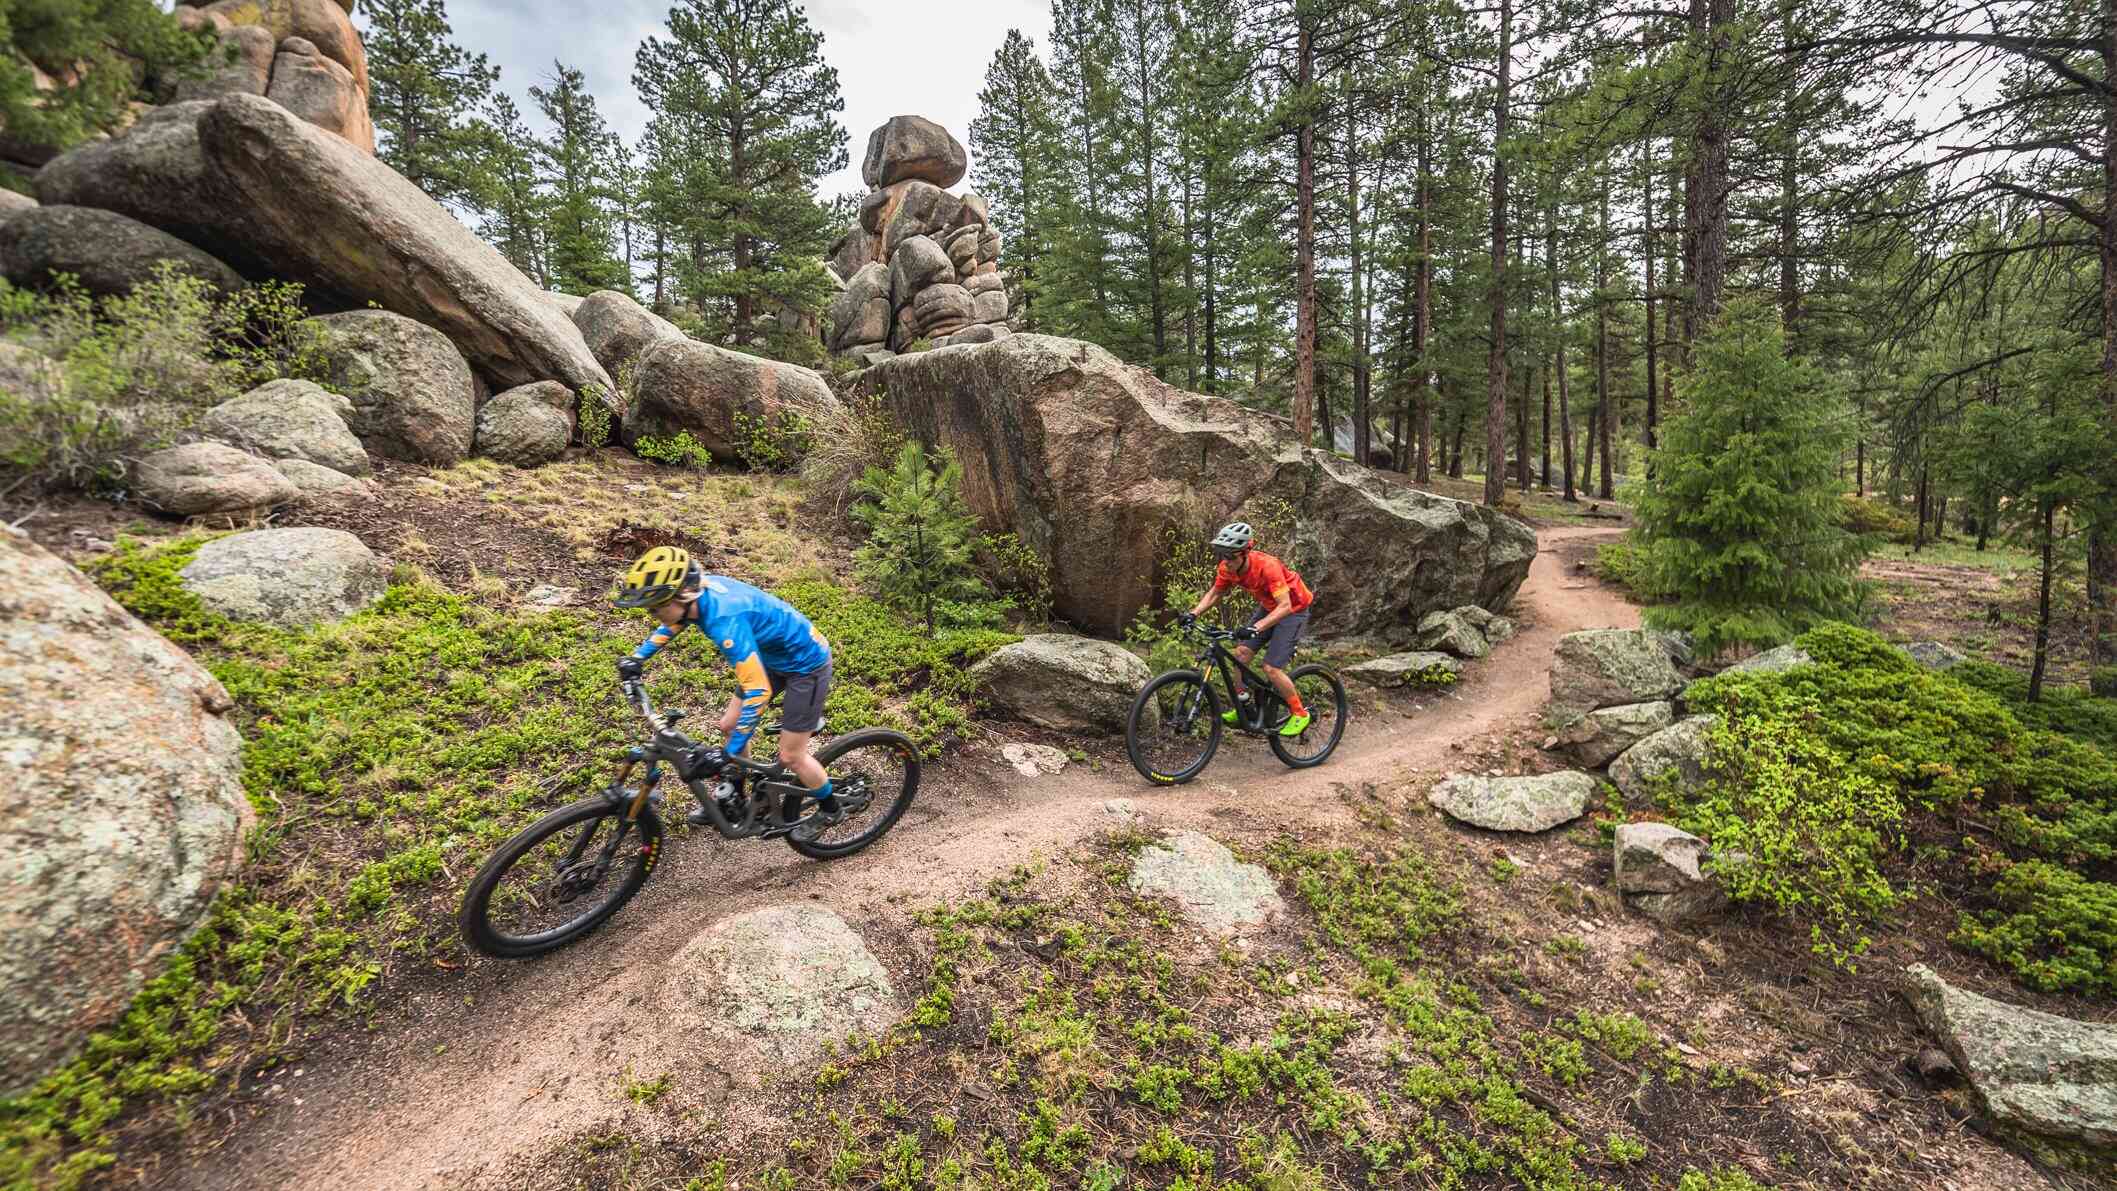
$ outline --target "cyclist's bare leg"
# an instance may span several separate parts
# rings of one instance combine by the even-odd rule
[[[805,788],[813,790],[822,786],[828,778],[824,766],[809,753],[814,732],[781,732],[778,743],[778,755],[780,762],[792,772]]]
[[[1240,662],[1247,665],[1256,653],[1256,648],[1251,645],[1237,645],[1232,650],[1233,656]],[[1248,698],[1246,687],[1240,672],[1236,671],[1231,675],[1235,686],[1235,695],[1239,698]]]
[[[1291,707],[1297,695],[1296,689],[1285,671],[1266,663],[1263,668],[1275,692]]]

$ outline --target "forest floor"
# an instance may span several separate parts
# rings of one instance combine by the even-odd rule
[[[1616,529],[1538,518],[1543,548],[1511,612],[1523,629],[1450,689],[1385,694],[1358,687],[1345,744],[1326,766],[1298,773],[1238,742],[1193,785],[1160,791],[1137,779],[1114,742],[1067,741],[1014,723],[979,721],[927,774],[918,806],[874,849],[825,865],[770,845],[730,843],[675,829],[658,878],[603,931],[536,962],[500,963],[452,953],[383,983],[356,1012],[317,1019],[266,1063],[125,1131],[101,1184],[182,1188],[1142,1186],[1482,1186],[1710,1186],[2018,1188],[2049,1178],[1979,1135],[1965,1091],[1924,1086],[1902,1066],[1925,1042],[1893,982],[1914,961],[1987,994],[2081,1015],[2083,1006],[2023,997],[2001,972],[1948,948],[1946,907],[1916,908],[1851,972],[1816,961],[1804,936],[1754,914],[1695,929],[1662,928],[1627,913],[1610,892],[1609,821],[1599,816],[1532,838],[1472,831],[1426,810],[1424,791],[1444,773],[1546,771],[1541,714],[1553,645],[1566,631],[1637,624],[1638,609],[1588,574],[1585,561]],[[630,636],[599,600],[616,562],[662,540],[702,548],[714,568],[762,580],[843,575],[849,544],[815,523],[785,481],[671,473],[609,453],[525,476],[472,467],[388,475],[380,502],[301,517],[347,529],[455,590],[505,607],[541,583],[574,590],[588,617]],[[666,997],[667,958],[716,921],[789,902],[831,907],[863,935],[916,1019],[792,1070],[731,1065]],[[1201,831],[1271,869],[1291,909],[1238,946],[1215,941],[1124,886],[1131,852],[1173,828]],[[88,505],[49,510],[24,528],[75,556],[127,531],[168,529]],[[1080,761],[1057,777],[1020,778],[998,756],[1014,739],[1069,745]]]

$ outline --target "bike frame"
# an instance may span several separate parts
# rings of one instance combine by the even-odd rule
[[[657,713],[641,679],[621,683],[626,698],[655,731],[650,742],[628,749],[623,755],[624,766],[602,794],[612,803],[628,801],[626,825],[636,822],[662,776],[662,764],[669,761],[718,832],[727,839],[745,839],[787,830],[797,824],[801,797],[808,793],[781,763],[759,763],[742,756],[729,756],[722,770],[689,778],[681,778],[681,762],[697,743],[673,727],[684,713],[679,710]],[[744,812],[740,822],[729,819],[703,780],[726,772],[730,766],[751,779],[745,786]],[[627,799],[625,785],[633,770],[643,761],[649,766],[638,790]],[[776,729],[766,727],[758,736],[776,735]]]
[[[1239,712],[1242,704],[1234,698],[1234,672],[1240,671],[1252,696],[1251,705],[1257,712],[1252,723],[1238,719],[1236,728],[1242,731],[1259,733],[1271,730],[1266,727],[1273,705],[1291,710],[1267,678],[1259,675],[1238,659],[1226,643],[1232,641],[1234,634],[1228,630],[1194,629],[1205,641],[1205,646],[1197,656],[1197,663],[1202,673],[1210,677],[1217,672],[1234,708]]]

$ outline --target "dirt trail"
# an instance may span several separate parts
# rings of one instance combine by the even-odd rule
[[[424,1188],[470,1186],[522,1155],[612,1117],[622,1108],[624,1071],[651,1077],[698,1048],[687,1016],[663,1005],[666,959],[714,921],[765,905],[808,899],[832,907],[883,946],[906,929],[908,908],[972,890],[1034,855],[1052,855],[1113,825],[1107,801],[1130,799],[1152,827],[1211,827],[1230,820],[1322,828],[1353,818],[1333,785],[1383,782],[1448,766],[1455,746],[1528,726],[1548,695],[1548,666],[1557,637],[1580,628],[1637,626],[1638,609],[1571,568],[1573,549],[1621,531],[1562,527],[1539,532],[1541,549],[1511,610],[1521,630],[1452,689],[1409,717],[1390,710],[1362,719],[1358,688],[1345,742],[1331,762],[1314,770],[1290,773],[1265,750],[1233,739],[1199,781],[1170,791],[1148,787],[1128,767],[1029,780],[958,762],[928,776],[920,801],[885,841],[852,861],[829,866],[805,860],[780,845],[689,838],[672,845],[654,882],[608,926],[572,948],[527,964],[478,963],[479,970],[389,1017],[388,1036],[283,1075],[272,1107],[210,1155],[154,1179],[162,1185],[208,1188]],[[751,1080],[724,1072],[733,1091]]]

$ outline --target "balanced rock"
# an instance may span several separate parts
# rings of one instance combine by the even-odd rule
[[[46,205],[22,212],[0,223],[0,268],[10,282],[26,288],[50,287],[58,274],[71,274],[87,293],[98,296],[124,295],[165,271],[202,281],[218,292],[232,292],[243,287],[243,278],[225,263],[171,235],[120,213],[67,205]]]
[[[1176,391],[1088,342],[1014,333],[987,344],[902,356],[865,369],[851,380],[851,392],[874,396],[915,438],[952,449],[964,469],[963,496],[988,529],[1010,529],[1051,566],[1057,615],[1087,631],[1115,636],[1159,596],[1162,560],[1140,544],[1200,539],[1215,522],[1239,518],[1262,502],[1283,502],[1294,510],[1293,544],[1267,543],[1277,553],[1291,553],[1312,590],[1332,593],[1318,602],[1311,636],[1371,635],[1393,646],[1409,643],[1425,613],[1472,604],[1504,608],[1522,583],[1537,547],[1533,531],[1495,510],[1427,494],[1335,456],[1296,444],[1283,420],[1246,410],[1231,400]]]
[[[386,165],[258,96],[233,96],[209,106],[198,122],[198,141],[224,210],[243,214],[228,227],[284,274],[348,298],[370,302],[441,331],[483,376],[506,387],[555,378],[583,394],[593,390],[614,413],[623,414],[614,385],[575,327],[528,278],[432,199]]]
[[[687,338],[679,328],[622,292],[605,290],[578,301],[571,318],[591,352],[613,378],[623,376],[648,348],[663,340],[682,340]]]
[[[1183,830],[1138,850],[1128,884],[1136,894],[1169,897],[1186,917],[1215,935],[1234,936],[1245,928],[1261,925],[1284,913],[1286,906],[1269,874],[1262,867],[1239,861],[1225,846],[1207,836]]]
[[[698,934],[671,958],[666,997],[670,1011],[722,1044],[761,1046],[770,1060],[782,1065],[804,1062],[858,1029],[876,1032],[896,1018],[895,993],[887,972],[858,935],[837,913],[819,903],[765,907],[727,919]]]
[[[296,629],[343,618],[381,599],[388,585],[388,569],[357,537],[344,531],[317,527],[259,529],[214,539],[201,546],[192,561],[179,572],[180,584],[211,611],[233,620]]]
[[[1528,833],[1542,832],[1579,818],[1597,793],[1598,782],[1593,775],[1577,772],[1562,772],[1542,775],[1493,777],[1470,774],[1455,774],[1438,783],[1428,794],[1428,803],[1456,820],[1488,830]]]
[[[210,409],[197,428],[202,435],[255,451],[274,461],[301,460],[353,477],[369,475],[372,469],[368,454],[346,422],[354,408],[351,402],[308,381],[281,378]]]
[[[451,465],[469,457],[474,437],[476,386],[470,367],[445,334],[409,318],[386,311],[362,310],[320,316],[308,321],[320,331],[325,364],[333,384],[351,400],[348,425],[370,452],[388,458],[433,465]]]
[[[8,838],[19,863],[0,886],[0,1059],[0,1096],[14,1096],[73,1054],[91,1033],[116,1019],[163,959],[189,934],[219,888],[238,871],[253,814],[243,786],[239,734],[225,718],[234,703],[222,685],[177,647],[133,617],[74,568],[5,527],[0,529],[0,729],[0,787],[9,793]]]
[[[885,187],[910,179],[919,179],[945,189],[961,181],[967,171],[967,155],[964,148],[943,126],[919,116],[901,114],[871,132],[862,167],[863,182],[871,188]]]
[[[1603,708],[1583,714],[1557,728],[1556,737],[1558,748],[1577,764],[1590,769],[1599,769],[1639,742],[1674,723],[1674,705],[1665,700]]]
[[[1059,633],[1035,634],[1001,648],[972,668],[971,679],[997,710],[1057,731],[1122,734],[1138,693],[1152,676],[1144,661],[1115,643]]]
[[[254,511],[287,502],[300,495],[295,485],[263,458],[221,443],[199,442],[154,451],[138,460],[133,477],[137,497],[149,507],[181,517]]]
[[[661,438],[687,431],[721,462],[739,462],[738,448],[746,439],[744,422],[767,423],[784,411],[798,412],[834,407],[838,401],[820,375],[800,366],[769,360],[684,338],[656,340],[639,358],[635,375],[636,407],[623,424],[623,441],[632,447],[642,438]]]
[[[206,16],[224,18],[232,27],[257,26],[269,32],[282,49],[287,39],[300,39],[310,44],[318,53],[346,69],[363,97],[371,92],[365,50],[360,34],[351,22],[348,9],[336,0],[220,0],[202,7]]]
[[[493,397],[477,412],[475,453],[518,467],[536,467],[562,457],[572,435],[572,393],[558,382],[543,382],[519,387]]]
[[[375,135],[368,108],[368,98],[347,67],[323,55],[313,43],[301,37],[289,37],[279,44],[265,96],[310,124],[336,134],[371,156],[375,150]]]
[[[1649,805],[1665,780],[1687,791],[1703,784],[1709,751],[1709,737],[1719,718],[1711,715],[1696,715],[1685,718],[1640,740],[1611,762],[1608,776],[1621,792],[1628,807]]]
[[[1618,826],[1614,843],[1614,870],[1616,887],[1630,905],[1647,916],[1666,922],[1692,921],[1716,915],[1728,906],[1728,897],[1717,880],[1700,867],[1708,852],[1704,841],[1667,823],[1629,823]]]
[[[2117,1161],[2117,1024],[2083,1022],[1993,1000],[1952,986],[1922,963],[1905,971],[1904,991],[1924,1027],[1942,1044],[2008,1141],[2049,1164],[2109,1172]]]
[[[1561,721],[1603,707],[1665,700],[1677,694],[1685,684],[1661,642],[1647,630],[1596,629],[1567,634],[1558,641],[1550,674],[1551,718]]]
[[[1345,676],[1377,687],[1395,687],[1407,685],[1424,676],[1439,673],[1459,676],[1463,669],[1463,662],[1455,656],[1435,651],[1409,651],[1376,658],[1347,667],[1343,672]]]

